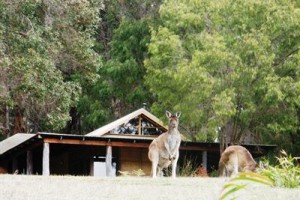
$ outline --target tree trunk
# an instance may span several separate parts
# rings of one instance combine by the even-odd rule
[[[77,111],[78,110],[74,107],[71,108],[69,113],[71,117],[71,121],[69,121],[65,129],[65,133],[70,134],[82,134],[81,126],[81,122],[80,115]]]
[[[20,133],[26,133],[26,129],[24,125],[23,114],[23,113],[22,109],[18,106],[17,105],[15,109],[14,112],[15,110],[14,123],[14,129],[13,134]]]
[[[4,105],[0,107],[0,119],[2,123],[1,122],[2,126],[1,124],[0,126],[2,130],[2,133],[4,137],[8,137],[10,136],[9,119],[9,109],[7,105]]]

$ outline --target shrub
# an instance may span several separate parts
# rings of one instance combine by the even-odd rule
[[[264,161],[264,167],[258,169],[258,173],[248,172],[244,172],[240,173],[237,177],[230,179],[229,183],[225,184],[222,191],[221,195],[220,200],[224,200],[231,197],[235,195],[238,190],[244,189],[250,183],[258,183],[270,186],[274,186],[291,188],[300,187],[300,166],[296,163],[296,159],[289,155],[282,149],[280,157],[276,157],[278,164],[274,166],[269,165],[269,161]],[[237,181],[243,181],[241,183]]]
[[[202,169],[201,165],[199,166],[196,161],[192,159],[185,156],[182,163],[179,164],[177,168],[177,175],[180,177],[192,177],[199,176],[199,170]],[[164,169],[164,175],[167,176],[171,176],[172,172],[172,165],[171,165],[166,169]]]
[[[179,167],[178,175],[184,177],[188,177],[203,176],[207,176],[207,172],[205,168],[201,165],[199,166],[198,162],[195,160],[189,157],[185,156],[183,160],[183,163]]]
[[[269,164],[268,162],[264,163],[265,167],[261,169],[259,169],[259,173],[268,177],[274,182],[275,186],[291,188],[299,187],[300,185],[300,167],[292,156],[287,154],[283,149],[281,153],[280,157],[276,157],[279,164],[274,166],[274,167],[270,165]]]
[[[179,174],[177,175],[185,177],[196,176],[198,168],[198,167],[194,165],[194,162],[190,159],[186,159],[185,157],[183,164],[179,169]]]

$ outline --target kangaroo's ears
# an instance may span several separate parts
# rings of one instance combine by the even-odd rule
[[[168,118],[170,118],[172,115],[172,113],[168,111],[165,112],[165,113]]]
[[[181,112],[176,112],[175,116],[178,118],[181,116]]]
[[[172,113],[168,111],[166,111],[166,115],[169,119],[170,118],[173,116],[175,116],[173,115],[172,114]],[[176,112],[175,115],[176,116],[178,119],[181,115],[181,112]]]

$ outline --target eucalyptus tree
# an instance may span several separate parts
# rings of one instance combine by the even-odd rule
[[[13,1],[0,0],[0,7],[1,11],[0,22],[0,49],[1,95],[0,97],[2,130],[8,134],[19,132],[54,131],[58,131],[65,126],[67,121],[71,119],[69,112],[71,107],[75,106],[79,99],[82,87],[90,84],[97,79],[97,71],[100,66],[100,58],[97,53],[93,50],[94,42],[92,37],[97,23],[99,20],[98,11],[96,7],[97,2],[92,0],[62,1],[54,0],[41,0]]]
[[[103,56],[103,64],[98,73],[100,78],[88,91],[89,95],[85,95],[85,101],[78,106],[79,113],[83,114],[82,122],[85,126],[83,132],[87,132],[108,122],[124,115],[133,110],[141,107],[144,102],[150,105],[153,101],[152,95],[149,93],[149,89],[145,86],[144,81],[145,70],[143,61],[147,56],[147,45],[150,40],[150,25],[154,24],[157,17],[157,13],[161,0],[134,0],[130,1],[110,0],[103,0],[101,6],[100,14],[101,20],[96,35],[97,41],[95,50]]]
[[[159,12],[162,26],[152,28],[149,49],[150,57],[144,62],[147,69],[146,81],[152,93],[156,96],[157,100],[152,108],[156,113],[161,114],[161,110],[168,109],[180,110],[183,114],[182,120],[187,133],[191,133],[192,139],[197,140],[214,140],[225,129],[227,124],[232,124],[230,143],[240,143],[246,130],[255,136],[256,142],[272,142],[276,140],[283,144],[289,144],[299,138],[299,104],[300,84],[299,80],[300,58],[299,46],[300,42],[300,10],[297,1],[221,0],[182,0],[180,1],[167,1],[161,5]]]

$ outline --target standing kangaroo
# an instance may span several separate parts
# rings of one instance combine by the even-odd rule
[[[250,171],[255,172],[256,170],[257,164],[250,153],[247,149],[241,146],[236,145],[236,146],[228,146],[222,154],[219,163],[219,176],[227,176],[227,177],[231,176],[235,176],[240,172],[248,172]]]
[[[152,177],[154,178],[157,176],[162,176],[163,174],[162,170],[172,164],[172,177],[175,178],[176,176],[176,171],[177,163],[179,156],[179,148],[181,141],[181,136],[179,131],[178,130],[179,118],[181,114],[181,113],[172,114],[168,111],[166,111],[166,116],[167,116],[169,120],[168,127],[168,131],[162,134],[153,140],[149,147],[148,157],[152,163]]]

